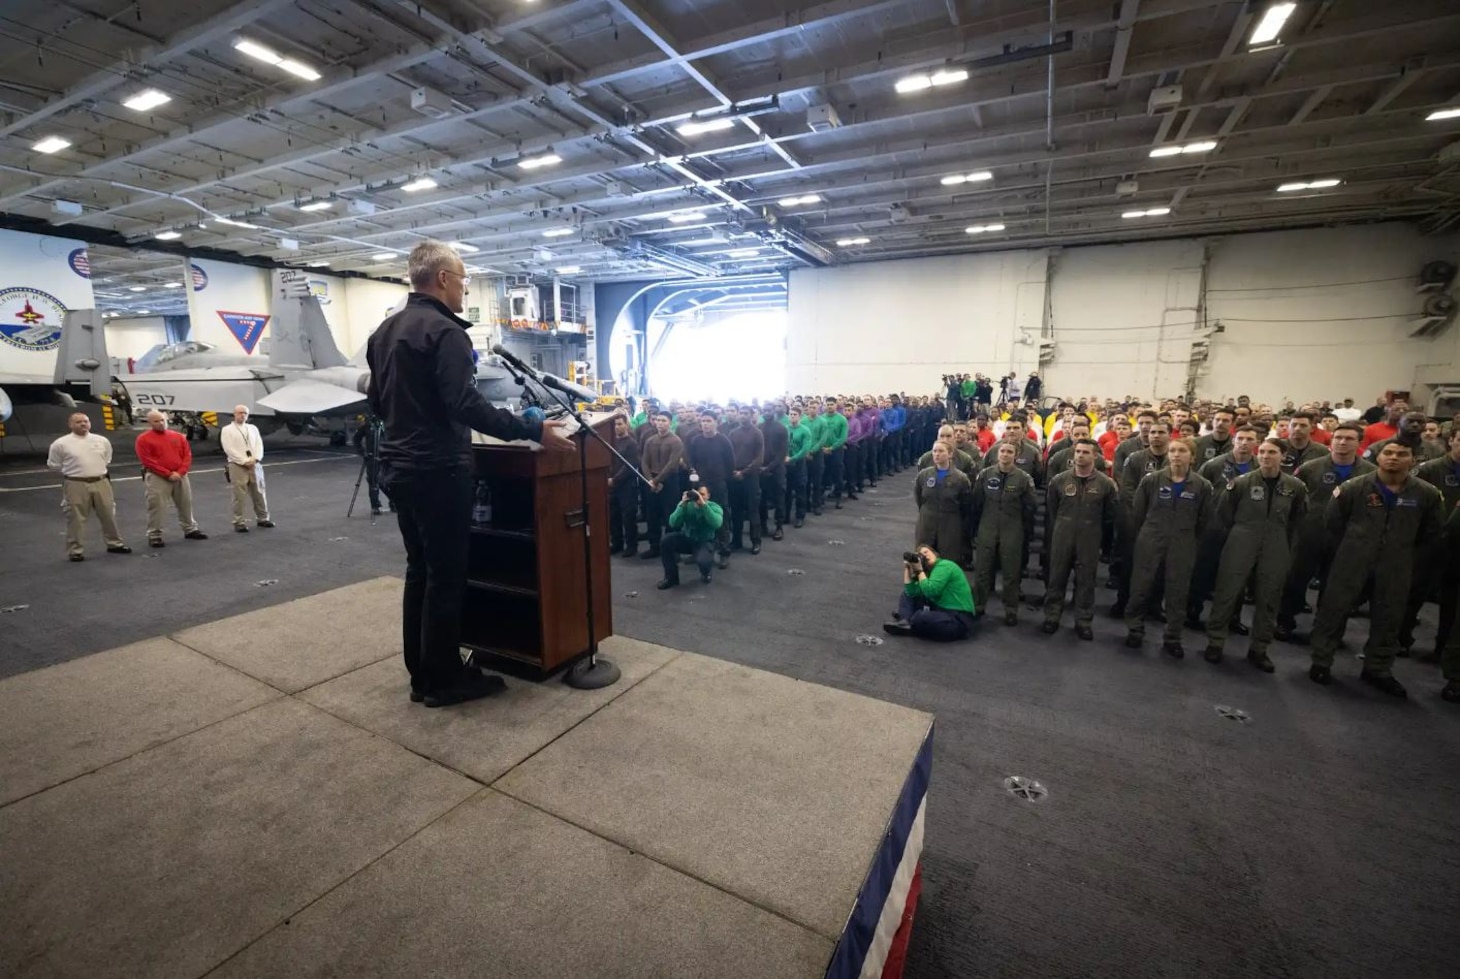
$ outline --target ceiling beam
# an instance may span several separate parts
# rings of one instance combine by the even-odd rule
[[[147,45],[86,77],[61,94],[28,113],[0,126],[0,139],[38,124],[81,103],[101,96],[127,81],[141,68],[170,60],[227,35],[286,6],[292,5],[293,0],[242,0],[196,26],[180,31],[157,46]]]
[[[1423,73],[1423,67],[1413,67],[1406,69],[1401,69],[1401,74],[1392,82],[1383,91],[1365,111],[1366,115],[1375,114],[1382,111],[1416,82]]]
[[[1297,126],[1302,124],[1328,97],[1334,89],[1336,85],[1329,84],[1320,86],[1312,91],[1304,102],[1289,120],[1289,125]]]
[[[1133,36],[1134,29],[1139,9],[1140,0],[1122,0],[1116,26],[1116,34],[1111,61],[1105,84],[1107,88],[1116,88],[1122,79]]]

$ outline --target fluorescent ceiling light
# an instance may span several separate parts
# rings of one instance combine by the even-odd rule
[[[1159,147],[1152,149],[1148,155],[1152,158],[1160,158],[1180,155],[1183,149],[1177,145]]]
[[[129,287],[129,291],[136,293],[147,291],[145,286],[133,286]]]
[[[684,223],[705,220],[706,216],[703,212],[692,212],[672,215],[667,218],[667,220],[674,223]]]
[[[525,158],[519,161],[518,165],[524,169],[534,169],[547,166],[555,165],[561,162],[561,158],[555,154],[550,153],[541,156]]]
[[[459,253],[469,254],[478,252],[481,250],[475,246],[462,242],[451,242],[448,246]]]
[[[1426,121],[1439,121],[1460,118],[1460,107],[1455,107],[1435,111],[1431,113],[1426,117]]]
[[[836,242],[838,247],[846,247],[860,245],[864,245],[870,243],[870,238],[864,237],[856,237],[858,238],[841,239]]]
[[[952,186],[970,182],[981,182],[991,180],[993,176],[991,172],[987,171],[980,171],[972,173],[960,175],[953,175],[942,178],[941,183],[945,186]]]
[[[126,100],[122,103],[126,108],[136,111],[142,112],[150,110],[171,100],[171,96],[154,89],[147,89]]]
[[[724,254],[731,258],[742,258],[756,256],[760,254],[760,249],[756,248],[732,250]]]
[[[317,81],[322,77],[320,73],[311,67],[294,59],[284,58],[277,63],[277,67],[298,77],[311,81]]]
[[[691,121],[678,126],[676,131],[682,136],[693,136],[709,132],[728,130],[734,127],[735,122],[733,117],[720,117],[699,121]]]
[[[581,267],[577,266],[564,266],[556,269],[556,273],[560,275],[571,275],[581,273]]]
[[[815,204],[821,202],[821,197],[816,194],[803,195],[805,196],[784,198],[778,201],[778,206],[785,208]]]
[[[140,309],[135,312],[139,315],[148,315],[152,312],[147,309]]]
[[[403,185],[401,189],[406,192],[414,192],[436,188],[438,185],[432,178],[426,177],[420,177],[409,182]]]
[[[382,252],[371,256],[371,260],[378,262],[389,261],[397,257],[395,252]]]
[[[981,225],[972,226],[965,229],[967,234],[976,234],[996,232],[1005,230],[1005,224],[997,224]]]
[[[174,281],[175,282],[170,282],[164,283],[163,287],[168,289],[181,288],[183,283]]]
[[[1182,154],[1191,154],[1208,152],[1215,149],[1218,144],[1214,141],[1198,141],[1186,145],[1181,148]]]
[[[1171,210],[1169,207],[1158,207],[1144,210],[1135,210],[1122,213],[1122,218],[1127,219],[1162,216],[1169,214]]]
[[[31,148],[35,151],[44,154],[52,154],[68,147],[72,145],[70,141],[58,136],[49,136],[34,144]]]
[[[1335,178],[1324,178],[1316,180],[1303,182],[1291,182],[1278,185],[1277,192],[1284,193],[1312,190],[1330,189],[1342,185],[1342,180]]]
[[[945,69],[931,75],[930,80],[932,85],[939,86],[957,83],[967,80],[969,76],[969,71],[962,69]]]
[[[298,206],[298,210],[305,212],[315,212],[328,209],[333,206],[333,201],[321,200]]]
[[[568,236],[574,233],[574,229],[565,228],[560,229],[552,229],[542,232],[543,237],[551,238]]]
[[[312,268],[319,268],[328,267],[331,263],[327,260],[315,260],[307,263],[307,267]]]
[[[1272,4],[1266,11],[1249,39],[1249,46],[1265,45],[1275,42],[1283,27],[1298,5],[1292,2]]]
[[[932,79],[927,75],[912,75],[899,80],[895,85],[895,92],[902,94],[908,94],[926,90],[932,88]]]
[[[181,233],[173,230],[167,230],[169,231],[158,232],[154,237],[159,240],[174,240],[181,237]]]
[[[225,217],[219,217],[215,220],[221,224],[254,230],[259,230],[258,226],[253,224],[235,220]]]
[[[283,58],[271,49],[247,39],[240,39],[234,43],[234,48],[243,54],[272,65],[279,65]]]

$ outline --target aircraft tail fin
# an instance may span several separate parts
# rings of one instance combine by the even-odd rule
[[[293,270],[276,270],[273,274],[272,322],[270,335],[269,360],[271,366],[310,369],[344,366],[349,363],[340,351],[322,311],[319,300],[310,289],[307,275]]]
[[[111,366],[105,339],[104,319],[97,309],[69,310],[64,317],[56,363],[54,382],[58,385],[88,384],[92,398],[111,393]]]

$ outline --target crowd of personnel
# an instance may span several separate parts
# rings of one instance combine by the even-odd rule
[[[1326,686],[1350,617],[1368,614],[1361,678],[1390,696],[1407,696],[1392,670],[1394,658],[1411,655],[1420,607],[1429,600],[1440,606],[1436,644],[1419,658],[1443,665],[1445,701],[1460,703],[1460,630],[1453,629],[1460,580],[1460,419],[1433,419],[1391,396],[1362,411],[1350,400],[1274,407],[1239,396],[1233,403],[1089,399],[1023,407],[1019,394],[1038,396],[1039,380],[950,374],[943,397],[809,397],[725,406],[662,404],[650,399],[618,420],[618,448],[651,482],[643,487],[622,462],[612,473],[613,553],[637,555],[641,509],[650,545],[640,557],[663,561],[662,590],[678,585],[679,554],[693,554],[704,582],[748,541],[751,554],[829,506],[856,499],[865,486],[906,469],[915,470],[916,550],[905,555],[904,600],[885,631],[944,640],[968,637],[997,592],[1006,626],[1017,626],[1025,577],[1044,581],[1041,631],[1058,632],[1072,584],[1074,630],[1081,639],[1092,639],[1098,566],[1109,563],[1110,616],[1125,622],[1127,647],[1142,647],[1148,620],[1162,626],[1162,651],[1183,658],[1183,627],[1205,634],[1204,659],[1221,664],[1230,635],[1249,637],[1246,660],[1264,673],[1275,671],[1268,651],[1273,640],[1311,647],[1310,679]]]

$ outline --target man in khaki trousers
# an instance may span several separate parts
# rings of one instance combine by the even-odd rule
[[[147,413],[148,430],[137,436],[135,450],[142,466],[148,519],[147,529],[149,546],[155,548],[165,547],[162,536],[164,516],[169,502],[175,506],[185,539],[200,540],[208,538],[200,530],[194,517],[191,489],[188,475],[192,461],[191,451],[186,438],[181,433],[169,431],[167,417],[157,409]]]
[[[276,525],[270,519],[265,494],[262,467],[263,446],[261,436],[256,426],[248,423],[249,410],[245,405],[236,405],[233,411],[233,423],[223,427],[220,441],[228,461],[227,466],[233,494],[233,507],[232,518],[235,531],[241,533],[249,532],[245,520],[245,502],[251,502],[258,528],[271,528]]]
[[[62,473],[67,516],[66,543],[70,561],[84,561],[83,537],[86,523],[94,510],[100,522],[108,553],[129,554],[132,550],[123,542],[115,520],[115,503],[107,468],[112,458],[112,445],[106,438],[90,433],[90,420],[84,413],[76,412],[68,420],[69,434],[54,441],[50,447],[47,467]]]

